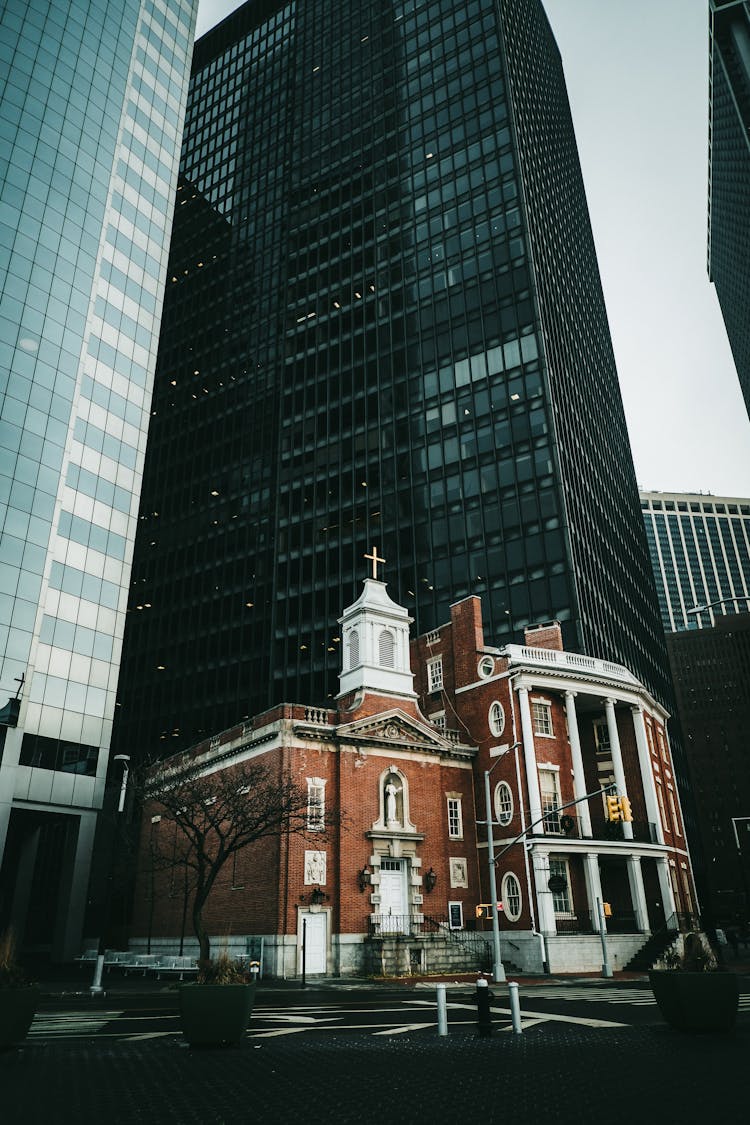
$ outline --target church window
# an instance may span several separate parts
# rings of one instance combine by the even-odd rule
[[[448,833],[450,839],[463,839],[462,810],[461,798],[451,797],[447,797]]]
[[[322,831],[325,826],[325,780],[318,778],[307,778],[308,793],[307,814],[307,826],[309,830]]]
[[[442,657],[438,657],[427,662],[428,692],[432,693],[443,689],[443,670]]]
[[[357,629],[351,629],[348,635],[349,655],[349,669],[353,668],[359,664],[359,635]]]
[[[495,788],[494,801],[496,818],[499,825],[504,827],[510,824],[513,816],[514,804],[512,790],[506,781],[500,781]]]
[[[381,630],[379,638],[379,662],[381,667],[392,668],[395,666],[395,644],[393,634],[388,630]]]
[[[508,872],[503,876],[501,887],[501,899],[506,917],[511,921],[516,921],[520,918],[521,912],[522,897],[519,881],[514,873]]]
[[[543,701],[532,701],[531,707],[534,733],[545,736],[552,736],[553,734],[551,707],[550,703]]]
[[[502,705],[499,701],[494,701],[489,708],[488,720],[491,733],[496,737],[500,737],[503,733],[505,725],[505,714]]]

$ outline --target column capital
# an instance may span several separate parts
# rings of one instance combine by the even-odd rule
[[[571,698],[575,699],[579,693],[575,690],[571,689],[565,689],[565,694],[566,698]]]
[[[640,713],[641,715],[645,714],[645,709],[643,703],[639,703],[630,705],[631,711],[635,714]]]

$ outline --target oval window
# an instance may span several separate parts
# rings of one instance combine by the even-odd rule
[[[505,827],[510,824],[513,816],[514,806],[512,790],[506,781],[501,781],[496,785],[494,796],[495,815],[497,821],[500,826]]]
[[[501,897],[506,917],[511,921],[518,921],[521,915],[521,909],[522,903],[520,883],[515,874],[508,872],[503,876],[501,887]]]
[[[481,678],[487,678],[493,675],[495,664],[493,657],[485,656],[480,661],[478,667],[478,673]]]
[[[505,725],[505,716],[502,704],[498,701],[494,701],[490,707],[488,717],[489,725],[491,733],[496,737],[500,737],[503,733]]]

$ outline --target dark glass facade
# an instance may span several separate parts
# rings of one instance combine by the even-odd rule
[[[560,619],[567,648],[623,662],[664,698],[666,655],[560,58],[539,0],[309,3],[248,3],[196,44],[136,552],[115,739],[140,753],[165,753],[280,700],[323,702],[337,692],[340,663],[337,616],[359,593],[367,547],[377,544],[392,597],[410,608],[420,633],[448,620],[450,603],[470,593],[481,595],[487,635],[496,644],[516,640],[525,623]]]
[[[710,0],[709,175],[709,227],[708,260],[709,276],[715,285],[747,409],[750,415],[750,221],[750,5],[743,0]]]

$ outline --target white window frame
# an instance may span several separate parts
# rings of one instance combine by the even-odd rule
[[[546,700],[536,699],[538,700],[531,700],[531,708],[532,728],[535,736],[544,737],[554,737],[554,729],[552,719],[552,710],[551,703]]]
[[[326,779],[315,777],[307,777],[308,792],[307,813],[307,829],[313,831],[323,831],[325,827],[325,793]]]
[[[609,734],[609,729],[605,718],[594,720],[593,725],[595,748],[597,753],[611,757],[612,752]]]
[[[479,678],[486,679],[492,676],[495,670],[495,663],[494,658],[488,655],[484,655],[479,661],[477,670]]]
[[[463,839],[462,801],[461,797],[447,796],[448,835],[449,839]]]
[[[464,929],[463,909],[463,905],[461,901],[451,901],[447,903],[448,908],[449,928],[452,930]]]
[[[427,670],[428,694],[442,690],[443,686],[443,665],[442,656],[438,656],[427,661]]]
[[[555,917],[569,918],[574,917],[574,912],[569,863],[567,857],[555,856],[549,856],[549,875],[559,874],[564,876],[566,880],[566,888],[564,892],[552,892],[553,906]],[[565,904],[558,906],[556,900],[565,895]],[[553,870],[553,864],[557,865],[561,869]]]
[[[511,823],[514,813],[514,802],[513,791],[507,781],[501,781],[496,784],[494,795],[494,803],[495,818],[499,827],[506,827]],[[505,799],[501,800],[501,795]]]
[[[430,722],[442,732],[445,732],[446,728],[446,715],[444,710],[430,714],[429,717]]]
[[[505,726],[505,713],[502,704],[499,700],[495,700],[491,704],[488,711],[488,723],[491,734],[495,737],[500,738],[504,732]]]
[[[523,907],[523,899],[521,885],[517,875],[513,872],[506,872],[502,878],[501,887],[501,900],[503,904],[504,913],[509,920],[515,922],[520,919]],[[515,911],[510,908],[510,903],[515,898],[517,902],[517,908]],[[515,883],[516,892],[512,894],[509,889],[511,885],[511,881]]]
[[[538,770],[540,794],[542,809],[542,813],[545,818],[543,824],[544,832],[561,836],[562,831],[560,811],[561,801],[559,774],[559,770],[540,766]],[[552,781],[552,786],[545,789],[543,782],[543,777],[549,777]],[[550,796],[554,796],[554,803],[549,800]]]

